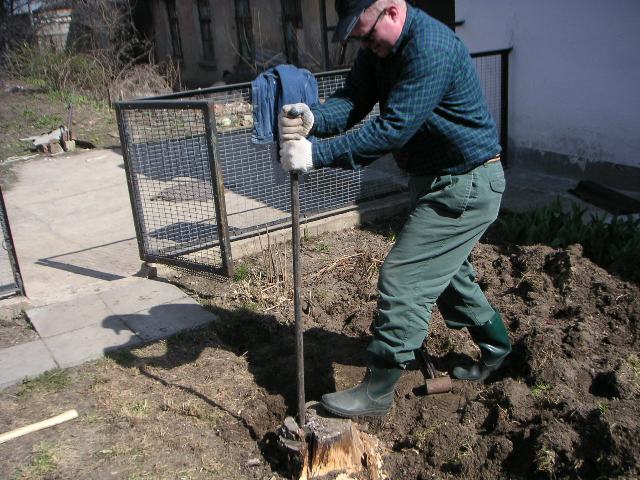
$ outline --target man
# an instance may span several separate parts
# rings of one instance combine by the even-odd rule
[[[452,374],[459,379],[483,381],[500,366],[511,350],[508,334],[500,316],[489,303],[474,279],[474,272],[468,258],[475,244],[497,216],[506,181],[499,159],[500,149],[495,125],[489,113],[467,49],[451,30],[425,13],[406,4],[404,0],[336,0],[339,21],[334,40],[359,39],[361,48],[344,86],[323,104],[310,108],[304,104],[286,105],[280,118],[281,162],[285,169],[306,172],[314,168],[329,167],[357,168],[368,164],[387,152],[392,152],[399,166],[409,173],[410,215],[380,270],[378,316],[373,326],[374,337],[368,348],[369,367],[362,383],[352,389],[323,395],[323,407],[338,416],[385,415],[391,407],[396,383],[427,335],[432,307],[436,302],[449,328],[466,328],[482,352],[480,361],[468,367],[457,366]],[[347,131],[366,116],[377,101],[380,106],[380,115],[354,131]],[[310,134],[320,137],[341,134],[324,142],[311,144],[305,137]]]

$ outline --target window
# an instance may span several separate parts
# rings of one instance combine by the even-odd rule
[[[282,0],[283,17],[286,23],[290,22],[293,27],[297,29],[301,29],[303,27],[302,22],[302,15],[301,0]]]
[[[253,64],[254,54],[254,42],[251,11],[250,4],[250,0],[235,0],[236,16],[236,21],[238,37],[239,50],[241,58],[248,63]]]
[[[183,58],[182,45],[181,47],[180,31],[177,12],[176,9],[176,0],[167,0],[166,2],[169,27],[172,45],[173,54],[174,58],[181,59]]]
[[[301,29],[302,27],[302,19],[301,0],[282,0],[283,29],[286,53],[288,63],[295,64],[299,64],[299,56],[297,34],[296,30]]]
[[[211,62],[215,61],[214,45],[211,27],[212,22],[211,19],[209,0],[198,0],[197,3],[201,36],[202,48],[202,55],[204,60]]]

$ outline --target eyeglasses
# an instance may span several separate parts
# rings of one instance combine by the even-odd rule
[[[386,9],[382,9],[370,30],[363,36],[353,36],[355,35],[350,36],[350,40],[351,39],[365,43],[369,43],[374,33],[378,23],[382,17],[386,14]]]
[[[382,17],[382,16],[386,14],[386,9],[383,9],[379,14],[370,30],[363,36],[359,36],[351,35],[347,40],[354,40],[359,41],[368,45],[374,33],[378,23]],[[342,43],[340,51],[340,58],[339,63],[344,64],[347,46],[347,41]]]

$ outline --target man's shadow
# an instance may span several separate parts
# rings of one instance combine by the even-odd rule
[[[194,329],[179,331],[192,325],[192,318],[204,307],[193,305],[164,304],[150,308],[149,313],[108,317],[103,322],[103,326],[117,330],[125,327],[135,332],[146,331],[146,339],[154,329],[161,333],[148,343],[162,338],[162,330],[166,333],[166,350],[162,355],[150,356],[143,354],[135,348],[111,351],[106,354],[119,364],[128,368],[137,368],[140,373],[164,385],[179,388],[228,413],[242,423],[242,419],[203,392],[174,380],[167,380],[158,374],[156,369],[169,370],[197,361],[206,348],[222,349],[245,358],[250,372],[256,384],[272,395],[279,395],[283,398],[288,415],[295,415],[297,410],[297,384],[295,334],[294,324],[284,324],[274,316],[243,308],[232,310],[216,307],[207,308],[218,317],[214,321]],[[335,390],[333,363],[356,366],[366,366],[366,348],[370,340],[369,336],[353,337],[316,327],[304,331],[305,400],[319,400],[322,394]],[[254,437],[255,432],[245,424]]]
[[[203,307],[199,305],[165,304],[150,308],[148,313],[106,318],[102,325],[115,330],[126,327],[137,333],[146,333],[146,338],[155,334],[155,340],[166,337],[166,352],[158,356],[141,355],[136,349],[111,352],[109,356],[122,366],[136,368],[144,375],[166,385],[180,388],[225,411],[227,410],[203,393],[174,381],[167,381],[151,371],[148,367],[169,370],[197,361],[206,348],[223,349],[246,359],[248,369],[257,385],[269,393],[283,398],[288,415],[295,415],[297,407],[297,384],[295,334],[294,323],[286,324],[279,320],[275,316],[244,308],[232,310],[213,306],[208,308],[217,318],[209,324],[190,330],[183,330],[194,326],[194,317],[202,317]],[[371,335],[352,336],[327,330],[321,327],[314,327],[304,331],[305,400],[319,400],[323,393],[336,391],[334,364],[362,367],[367,365],[367,346],[371,339]],[[468,363],[470,359],[467,355],[457,352],[449,352],[444,355],[431,357],[436,369],[442,372],[450,371],[457,365]],[[511,369],[504,369],[499,376],[509,375]],[[416,370],[418,365],[412,364],[407,369]],[[416,388],[415,393],[420,395],[422,390]]]

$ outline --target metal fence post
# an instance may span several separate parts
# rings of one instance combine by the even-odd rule
[[[15,283],[17,290],[14,290],[13,294],[18,293],[26,297],[26,293],[19,266],[9,222],[1,187],[0,188],[0,210],[3,234],[3,244],[7,252],[11,266]],[[2,292],[0,292],[0,299],[2,296]]]
[[[140,259],[146,261],[146,254],[143,241],[144,237],[144,231],[141,223],[143,220],[138,211],[137,205],[139,205],[137,198],[137,190],[134,186],[133,174],[131,170],[131,162],[129,156],[127,134],[125,127],[126,123],[124,119],[124,111],[119,104],[115,103],[115,108],[121,146],[124,167],[128,190],[129,194],[133,220],[139,254]]]
[[[509,56],[512,49],[508,49],[501,53],[501,126],[500,139],[503,150],[502,155],[502,161],[504,166],[507,167],[509,162],[509,149],[508,145],[509,139],[508,135],[509,103]]]
[[[223,270],[228,277],[233,277],[234,269],[232,257],[225,199],[225,195],[223,175],[222,169],[220,165],[217,141],[217,135],[215,119],[214,102],[210,100],[205,115],[206,142],[209,154],[210,168],[213,180],[214,196],[220,252],[223,265]]]

